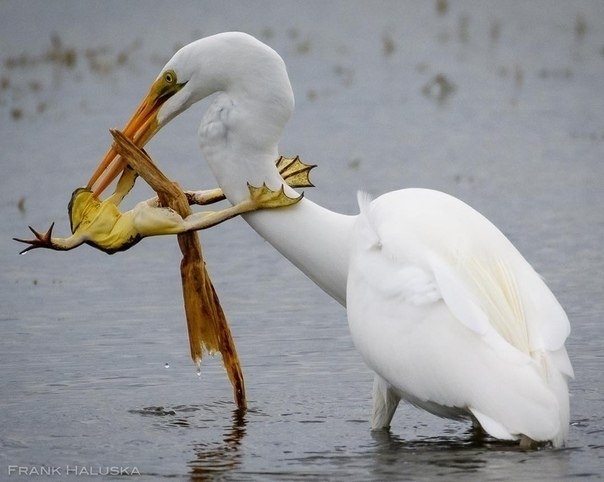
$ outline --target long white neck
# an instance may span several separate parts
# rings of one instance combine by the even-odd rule
[[[348,244],[355,217],[335,213],[320,206],[307,199],[302,199],[299,203],[291,207],[257,211],[243,216],[249,225],[328,294],[345,306],[348,265]]]
[[[333,212],[318,205],[305,197],[293,206],[255,211],[242,216],[250,226],[321,288],[340,303],[345,306],[348,265],[348,245],[355,217]],[[219,184],[229,201],[235,205],[249,196],[248,184],[258,187],[264,184],[275,191],[285,184],[288,196],[297,198],[298,194],[285,183],[274,164],[278,156],[276,146],[264,152],[247,149],[242,150],[222,142],[222,134],[219,140],[213,139],[209,131],[216,130],[216,114],[224,111],[224,103],[232,102],[226,96],[219,98],[206,114],[201,128],[202,150]]]
[[[278,154],[277,146],[284,128],[294,109],[294,99],[284,62],[276,52],[249,35],[231,32],[202,39],[186,46],[171,59],[164,70],[171,69],[187,84],[162,107],[161,118],[165,122],[197,101],[214,93],[219,93],[205,114],[200,127],[199,135],[202,151],[223,191],[230,202],[236,204],[249,197],[248,184],[258,187],[265,183],[271,190],[279,189],[284,183],[275,165]],[[294,206],[259,211],[247,214],[244,218],[257,232],[332,297],[344,305],[348,265],[348,246],[354,218],[331,212],[304,198]],[[299,195],[287,186],[286,193],[291,197]]]

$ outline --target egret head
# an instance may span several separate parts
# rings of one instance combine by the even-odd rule
[[[232,95],[258,100],[257,105],[279,105],[281,115],[276,121],[279,126],[283,125],[293,110],[293,96],[283,61],[276,52],[251,36],[238,32],[227,32],[198,40],[183,47],[169,60],[124,128],[123,133],[141,148],[168,122],[193,104],[218,91],[227,92]],[[125,168],[125,163],[112,146],[91,177],[87,186],[98,197]]]
[[[185,108],[178,111],[177,107],[185,104],[187,95],[183,90],[186,85],[187,81],[182,79],[174,68],[163,69],[151,86],[147,94],[123,129],[124,134],[134,142],[139,147],[143,147],[163,125]],[[107,187],[126,167],[125,163],[117,153],[115,149],[111,147],[93,174],[88,183],[88,188],[93,190],[96,196],[103,192]],[[171,115],[163,115],[162,110],[167,107]]]

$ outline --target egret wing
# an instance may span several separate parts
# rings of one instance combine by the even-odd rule
[[[424,189],[406,189],[382,195],[368,205],[367,198],[359,195],[359,203],[365,210],[383,255],[404,265],[411,265],[425,273],[426,280],[430,280],[455,317],[464,325],[481,336],[500,351],[512,353],[513,349],[529,355],[537,350],[555,352],[562,349],[570,330],[568,318],[550,290],[539,276],[505,236],[489,221],[476,211],[458,199],[440,192]],[[556,364],[566,375],[573,376],[567,356],[560,356]],[[400,288],[406,291],[418,287],[408,284]],[[413,299],[408,291],[405,297]]]

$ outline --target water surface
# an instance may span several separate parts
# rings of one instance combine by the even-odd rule
[[[604,172],[604,5],[600,2],[227,2],[4,2],[0,3],[0,146],[0,210],[2,223],[0,245],[0,479],[9,478],[9,467],[57,468],[64,478],[83,468],[91,473],[113,467],[136,469],[143,478],[250,480],[317,479],[396,480],[548,480],[597,479],[604,468],[603,300]],[[85,246],[68,253],[34,252],[20,258],[12,236],[27,236],[27,224],[42,230],[54,219],[58,236],[68,234],[66,207],[72,190],[85,182],[109,143],[108,128],[122,125],[174,49],[198,37],[236,28],[253,34],[272,45],[286,60],[298,104],[282,143],[282,151],[318,165],[308,197],[335,210],[354,214],[358,188],[376,194],[403,187],[431,187],[456,195],[486,215],[505,232],[546,280],[569,314],[573,330],[567,346],[578,378],[571,384],[572,424],[567,449],[524,452],[507,443],[474,439],[466,424],[441,420],[407,406],[399,407],[390,434],[371,434],[368,425],[372,376],[351,345],[344,310],[281,258],[240,219],[201,235],[207,262],[234,333],[247,382],[250,409],[245,415],[235,411],[229,386],[218,359],[204,359],[200,378],[190,361],[180,295],[179,252],[174,238],[145,240],[129,252],[108,256]],[[188,188],[210,188],[214,184],[194,138],[203,105],[174,120],[148,147],[165,172]],[[141,184],[131,202],[151,195]]]

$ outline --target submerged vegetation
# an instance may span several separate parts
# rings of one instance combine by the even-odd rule
[[[13,121],[19,121],[28,116],[45,113],[52,104],[52,91],[62,85],[65,80],[80,81],[88,76],[110,76],[122,69],[134,66],[134,52],[140,48],[141,42],[137,40],[118,51],[105,46],[81,49],[73,46],[67,45],[58,33],[53,33],[50,37],[48,47],[40,53],[22,52],[17,55],[11,55],[1,60],[0,85],[0,108],[5,108]],[[70,73],[69,77],[64,76],[66,72]]]
[[[142,54],[143,40],[137,39],[121,48],[114,48],[104,45],[92,47],[72,45],[56,32],[50,36],[47,47],[40,52],[23,52],[0,59],[0,108],[10,120],[18,122],[28,117],[52,112],[56,107],[53,91],[65,82],[78,82],[96,77],[111,77],[123,70],[134,70],[147,64],[162,65],[166,59],[162,55],[170,52]],[[510,35],[509,27],[501,18],[491,17],[484,26],[469,12],[461,10],[448,0],[434,0],[434,14],[437,26],[429,34],[442,50],[456,52],[459,61],[463,63],[478,53],[487,57],[480,62],[497,62],[496,50]],[[579,53],[591,31],[589,21],[580,11],[569,18],[563,30],[568,38],[570,55],[564,64],[564,55],[559,59],[563,64],[522,65],[503,58],[490,69],[496,77],[511,84],[500,92],[511,92],[510,105],[517,105],[529,76],[542,81],[572,81],[578,67],[574,62],[580,57]],[[319,45],[320,40],[310,32],[294,27],[268,25],[256,32],[250,32],[270,43],[285,39],[288,45],[282,55],[312,56],[321,55],[327,48],[335,49],[338,54],[337,59],[330,59],[334,85],[331,89],[320,89],[314,86],[307,86],[305,100],[313,102],[331,96],[340,88],[353,88],[357,82],[358,65],[350,58],[351,45]],[[419,58],[413,64],[420,66],[415,70],[422,78],[415,94],[442,107],[450,106],[457,94],[465,90],[463,79],[433,58]],[[391,70],[394,77],[401,70],[401,56],[409,56],[408,33],[400,30],[396,24],[391,24],[383,30],[374,32],[374,37],[366,40],[375,44],[375,59],[384,59],[383,68]],[[600,46],[594,54],[604,57],[604,46]],[[192,31],[195,38],[203,35]],[[190,40],[183,38],[182,45]]]

